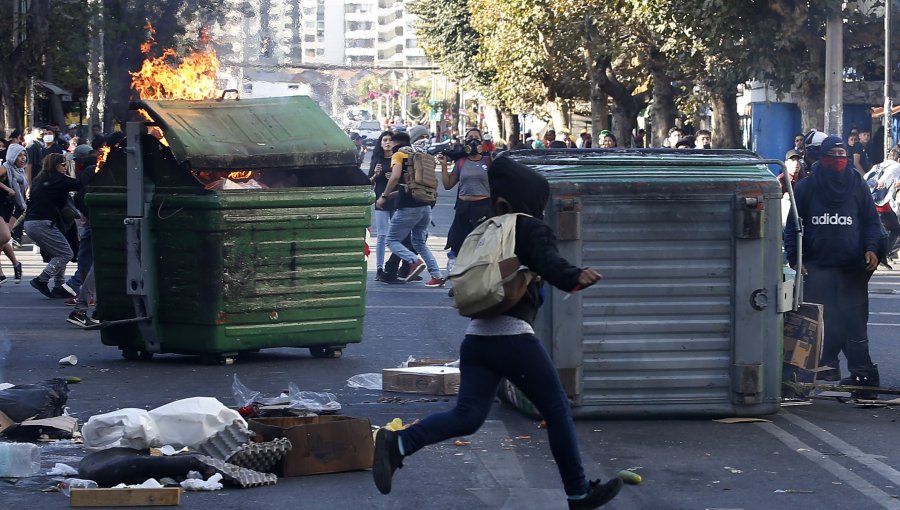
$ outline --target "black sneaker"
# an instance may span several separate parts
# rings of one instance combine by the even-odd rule
[[[51,291],[51,297],[58,299],[67,299],[73,297],[70,293],[61,286],[55,286]]]
[[[571,510],[594,509],[602,506],[613,499],[619,492],[623,485],[623,481],[616,476],[602,485],[599,480],[594,480],[590,482],[588,495],[584,498],[579,500],[568,499],[568,508]]]
[[[399,449],[398,433],[382,428],[376,431],[372,469],[374,481],[379,491],[383,494],[390,494],[392,486],[392,477],[395,470],[402,467],[402,456]]]
[[[40,281],[38,277],[36,277],[30,281],[31,286],[37,290],[46,297],[50,298],[54,298],[47,284],[49,283]]]
[[[384,273],[383,269],[378,268],[376,273],[375,280],[376,281],[381,281],[384,275]]]
[[[840,385],[849,386],[880,387],[880,376],[876,365],[872,365],[868,370],[851,373],[849,377],[845,378],[840,381]],[[862,400],[877,400],[880,393],[867,391],[853,391],[850,395],[854,398]]]
[[[22,279],[22,266],[21,262],[14,264],[14,279],[16,284],[20,284]]]
[[[6,281],[9,279],[4,275],[0,275],[0,286],[1,286],[6,283]]]
[[[406,280],[399,278],[395,275],[384,273],[380,280],[382,283],[389,284],[405,284]]]
[[[67,322],[81,328],[94,324],[89,317],[88,319],[86,312],[82,311],[72,311],[67,318]]]

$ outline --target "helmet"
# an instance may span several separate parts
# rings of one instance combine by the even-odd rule
[[[821,143],[828,137],[825,133],[812,129],[805,136],[804,141],[807,151],[807,157],[812,161],[818,161],[821,154]]]

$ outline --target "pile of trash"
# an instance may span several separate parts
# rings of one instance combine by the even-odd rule
[[[267,396],[248,388],[235,375],[233,385],[236,409],[228,408],[214,397],[193,397],[175,401],[153,409],[125,408],[93,416],[79,429],[77,420],[66,413],[69,388],[65,379],[55,379],[32,385],[0,384],[0,459],[0,477],[29,477],[38,475],[41,467],[40,448],[34,441],[71,440],[89,451],[75,467],[59,462],[46,475],[57,477],[57,489],[74,500],[86,491],[97,490],[91,497],[109,497],[108,504],[116,501],[114,493],[101,488],[147,489],[148,498],[165,499],[164,490],[212,491],[222,489],[225,484],[243,488],[276,484],[278,477],[364,469],[371,467],[371,426],[368,420],[333,415],[342,409],[334,394],[302,391],[292,382],[286,392],[277,396]],[[319,438],[332,435],[334,440],[362,443],[362,448],[350,448],[357,454],[352,458],[336,458],[310,463],[306,458],[326,458],[314,451],[316,444],[303,444],[296,459],[288,459],[296,441],[314,434]]]

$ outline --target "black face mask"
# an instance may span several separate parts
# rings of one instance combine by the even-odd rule
[[[465,144],[465,150],[466,154],[471,155],[481,154],[483,150],[482,142],[478,140],[473,139],[471,140],[467,140]]]

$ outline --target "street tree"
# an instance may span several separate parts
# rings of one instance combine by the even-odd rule
[[[483,65],[479,58],[482,51],[481,35],[474,27],[472,21],[473,13],[470,9],[468,0],[417,0],[409,5],[409,10],[417,17],[415,29],[418,41],[426,54],[438,65],[445,76],[469,89],[474,90],[488,103],[489,107],[499,110],[503,125],[502,131],[509,140],[518,139],[519,135],[518,117],[512,113],[510,107],[497,92],[493,85],[495,73],[494,67]],[[451,108],[455,116],[459,108],[456,100]],[[500,125],[488,127],[494,132],[501,133]],[[497,117],[488,114],[487,118]],[[451,105],[444,105],[445,109]]]
[[[26,13],[20,10],[22,3],[14,0],[0,0],[0,10],[8,14],[11,21],[0,34],[0,67],[3,71],[0,76],[0,121],[5,128],[10,129],[23,126],[26,88],[31,77],[39,73],[50,37],[50,26],[48,14],[52,3],[48,0],[32,0]]]

